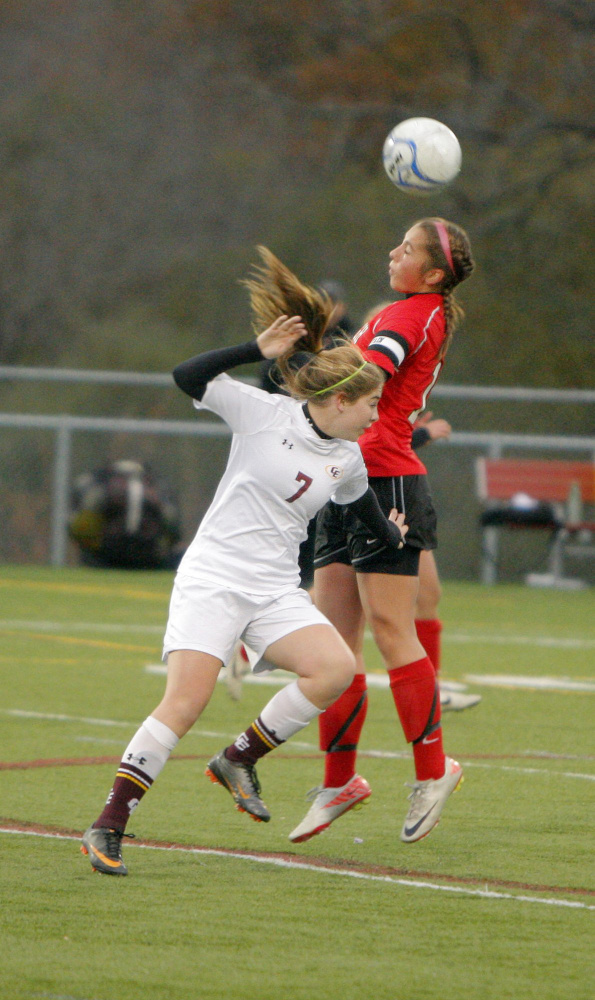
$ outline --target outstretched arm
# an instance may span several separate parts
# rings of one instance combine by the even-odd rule
[[[218,375],[238,365],[261,361],[265,358],[272,358],[287,351],[295,341],[304,335],[305,329],[300,317],[291,317],[281,316],[266,330],[261,333],[257,339],[246,343],[204,352],[176,366],[173,372],[173,378],[179,388],[193,398],[199,400],[203,397],[207,384]]]

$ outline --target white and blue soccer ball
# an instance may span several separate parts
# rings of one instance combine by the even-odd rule
[[[389,179],[402,191],[413,194],[428,194],[438,191],[453,180],[461,169],[462,155],[457,136],[445,124],[430,118],[418,117],[408,119],[395,126],[388,135],[383,145],[383,164]]]

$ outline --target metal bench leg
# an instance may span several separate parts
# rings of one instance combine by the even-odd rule
[[[562,580],[563,576],[564,544],[568,535],[568,531],[564,528],[560,528],[555,531],[551,540],[550,546],[549,563],[549,570],[554,581]]]
[[[481,582],[486,585],[492,585],[496,583],[497,579],[498,560],[499,552],[499,528],[492,526],[483,527],[482,539]]]
[[[570,533],[566,528],[560,528],[553,534],[550,544],[550,551],[548,563],[548,572],[544,574],[530,574],[526,577],[526,581],[530,586],[547,587],[566,590],[579,590],[589,586],[585,581],[572,577],[564,577],[563,572],[565,545]]]

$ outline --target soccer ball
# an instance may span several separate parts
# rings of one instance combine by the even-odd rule
[[[457,137],[447,126],[431,118],[420,117],[405,120],[394,127],[388,135],[383,145],[383,164],[389,179],[402,191],[413,194],[428,194],[439,190],[454,179],[460,171],[462,158],[461,150]]]

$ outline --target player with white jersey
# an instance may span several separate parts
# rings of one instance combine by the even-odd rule
[[[207,409],[219,415],[229,426],[234,434],[227,467],[211,504],[179,567],[179,572],[210,583],[236,587],[241,580],[241,587],[251,593],[279,595],[300,585],[295,555],[304,538],[308,522],[331,497],[340,505],[358,499],[367,489],[367,476],[359,446],[354,443],[321,436],[309,419],[303,404],[290,397],[270,394],[248,384],[240,384],[223,373],[209,383],[201,400],[193,404],[199,409]],[[271,563],[274,559],[275,572],[271,575]]]
[[[311,518],[330,499],[353,510],[390,549],[402,547],[407,528],[396,510],[385,517],[369,484],[357,439],[376,418],[384,379],[382,371],[351,344],[321,352],[322,339],[332,311],[331,299],[305,286],[265,248],[259,248],[264,263],[248,283],[258,336],[247,344],[207,352],[177,366],[173,379],[198,407],[216,413],[230,425],[233,436],[228,464],[212,503],[177,571],[162,653],[169,667],[165,695],[128,744],[103,811],[83,836],[82,849],[96,870],[112,875],[127,875],[120,848],[129,817],[163,768],[172,750],[195,722],[210,700],[221,666],[226,663],[238,639],[246,642],[259,660],[264,656],[299,676],[271,699],[259,716],[237,739],[208,762],[206,774],[230,792],[238,808],[261,822],[271,818],[262,798],[254,764],[321,714],[352,682],[356,659],[335,628],[299,586],[298,552]],[[290,396],[273,395],[228,377],[227,368],[276,357]],[[300,351],[307,352],[307,363],[292,367],[291,360]]]
[[[315,602],[334,624],[356,655],[357,667],[353,683],[319,721],[321,749],[326,752],[324,783],[313,792],[313,803],[304,820],[289,835],[293,842],[303,842],[328,827],[332,821],[370,796],[369,784],[355,772],[357,749],[367,707],[366,681],[362,655],[364,624],[367,620],[388,672],[391,690],[405,737],[412,744],[415,774],[410,807],[400,834],[403,842],[415,842],[428,834],[439,820],[444,804],[463,776],[459,764],[443,752],[439,690],[434,667],[416,631],[415,610],[419,587],[420,552],[430,553],[436,545],[436,518],[424,465],[412,447],[412,430],[440,373],[452,335],[462,312],[453,295],[455,287],[471,274],[474,267],[467,234],[455,224],[437,217],[417,221],[389,256],[389,280],[392,290],[406,296],[379,310],[353,339],[366,357],[385,371],[386,383],[379,406],[379,420],[363,433],[360,444],[372,486],[383,510],[397,509],[407,517],[407,545],[394,553],[349,511],[330,503],[319,516],[315,562]]]

